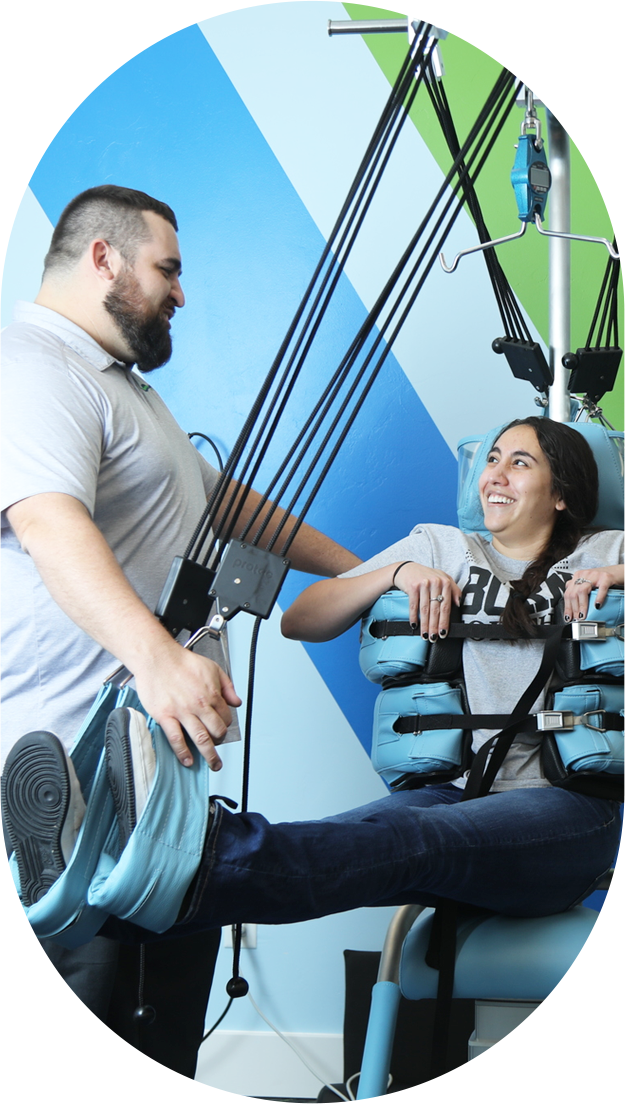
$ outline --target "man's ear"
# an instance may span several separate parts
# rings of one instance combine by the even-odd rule
[[[98,277],[108,282],[113,281],[118,274],[123,263],[119,252],[103,239],[96,239],[90,244],[88,252],[90,264]]]

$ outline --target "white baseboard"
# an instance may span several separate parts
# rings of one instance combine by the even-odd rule
[[[271,1031],[217,1031],[204,1044],[199,1054],[198,1070],[193,1083],[193,1093],[202,1096],[293,1096],[313,1099],[319,1092],[321,1084],[306,1068],[284,1042]],[[342,1036],[338,1034],[310,1034],[294,1032],[285,1032],[287,1039],[295,1045],[314,1069],[330,1084],[342,1081]],[[625,1089],[625,1042],[617,1042],[605,1065],[605,1089]]]
[[[195,1080],[219,1089],[245,1096],[316,1098],[322,1087],[322,1081],[313,1076],[283,1040],[271,1031],[224,1031],[215,1032],[200,1048]],[[285,1033],[288,1039],[327,1083],[340,1083],[343,1076],[343,1036],[338,1034]]]

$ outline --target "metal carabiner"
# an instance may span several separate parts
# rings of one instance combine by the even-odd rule
[[[588,718],[592,716],[594,717],[602,715],[605,720],[606,709],[598,709],[589,711],[575,718],[576,723],[580,723],[593,730],[604,734],[607,730],[605,726],[596,725],[591,723]]]

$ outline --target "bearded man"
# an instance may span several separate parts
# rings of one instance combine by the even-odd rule
[[[20,303],[3,339],[3,487],[2,510],[3,607],[3,758],[20,735],[38,729],[53,731],[69,749],[101,684],[120,662],[133,672],[140,702],[161,726],[183,767],[192,761],[187,741],[192,740],[213,770],[222,766],[216,746],[232,735],[232,708],[241,703],[227,674],[221,645],[210,641],[193,654],[173,639],[152,613],[174,557],[183,553],[219,475],[204,461],[144,376],[171,358],[171,319],[184,304],[176,217],[168,205],[138,191],[107,184],[79,194],[62,212],[46,257],[42,286],[34,304]],[[193,1077],[220,934],[210,932],[140,949],[97,936],[88,946],[69,951],[50,940],[41,940],[48,955],[78,996],[111,1028],[154,1059],[187,1076]],[[303,525],[289,552],[295,568],[319,575],[338,575],[361,561],[310,526]],[[251,490],[234,536],[241,532],[260,498]],[[153,1006],[157,1015],[151,1024],[133,1016],[138,1006]],[[279,510],[265,535],[267,542],[283,515]]]

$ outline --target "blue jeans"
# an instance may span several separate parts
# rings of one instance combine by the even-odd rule
[[[243,921],[267,924],[292,923],[361,907],[418,903],[431,905],[440,897],[514,916],[537,916],[563,911],[590,893],[596,880],[614,862],[620,829],[620,805],[555,788],[519,789],[461,802],[462,791],[450,784],[393,794],[361,808],[318,821],[271,824],[258,813],[233,814],[218,804],[207,838],[203,860],[186,912],[166,936]]]

